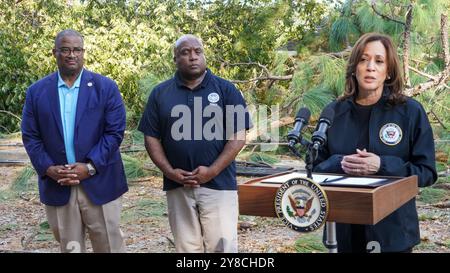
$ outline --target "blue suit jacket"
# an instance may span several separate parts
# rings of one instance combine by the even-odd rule
[[[119,147],[123,139],[126,122],[125,108],[116,83],[107,77],[85,70],[82,75],[77,104],[74,136],[75,156],[77,162],[85,162],[92,161],[97,170],[97,174],[85,180],[81,181],[81,185],[92,202],[97,205],[101,205],[116,199],[128,190],[124,169],[120,154]],[[28,88],[24,107],[21,127],[24,146],[39,177],[39,190],[41,202],[47,205],[58,206],[65,205],[70,197],[70,187],[60,185],[45,174],[49,166],[67,164],[63,134],[57,85],[58,78],[57,73],[53,73],[36,82]]]

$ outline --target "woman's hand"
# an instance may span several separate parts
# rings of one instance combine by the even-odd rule
[[[344,172],[351,175],[369,175],[376,174],[380,167],[380,158],[377,154],[367,152],[366,149],[362,150],[356,149],[357,153],[355,154],[344,156],[341,162],[341,166]]]

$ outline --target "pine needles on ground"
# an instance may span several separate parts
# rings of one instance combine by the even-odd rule
[[[21,172],[14,182],[12,183],[11,188],[12,191],[20,193],[35,190],[37,186],[35,182],[30,178],[34,175],[35,175],[35,171],[33,167],[29,166],[26,166]]]

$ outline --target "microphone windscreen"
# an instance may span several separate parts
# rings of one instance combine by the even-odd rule
[[[335,114],[335,113],[334,109],[330,106],[327,106],[322,112],[320,117],[319,120],[326,120],[330,123],[330,127],[333,122]]]
[[[310,110],[304,107],[300,109],[299,110],[296,116],[296,119],[303,119],[307,122],[309,121],[311,113]]]

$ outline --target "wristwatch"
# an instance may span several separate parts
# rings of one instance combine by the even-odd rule
[[[88,173],[90,176],[94,176],[96,174],[96,170],[92,163],[90,162],[89,161],[86,165],[88,169]]]

